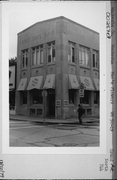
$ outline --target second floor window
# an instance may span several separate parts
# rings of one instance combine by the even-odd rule
[[[68,58],[68,62],[75,63],[75,43],[69,42],[69,46],[68,49],[69,47]]]
[[[22,68],[26,68],[28,64],[28,50],[26,49],[27,50],[23,50],[22,53],[22,65],[21,63],[22,67]]]
[[[55,42],[50,42],[49,44],[48,42],[47,49],[47,59],[48,63],[56,62],[55,61]]]
[[[89,66],[90,55],[90,51],[89,48],[81,46],[79,48],[79,63],[80,65]]]
[[[32,65],[34,66],[38,65],[43,64],[43,45],[39,46],[32,48]]]
[[[99,56],[98,51],[93,51],[92,57],[93,63],[93,68],[99,68]]]

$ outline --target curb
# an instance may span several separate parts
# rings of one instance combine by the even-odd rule
[[[37,123],[50,124],[78,124],[78,120],[59,120],[55,121],[47,119],[35,119],[27,118],[23,117],[23,120],[21,116],[21,118],[19,117],[10,117],[10,120],[17,121],[25,121],[33,123]],[[99,123],[99,120],[97,119],[92,120],[88,119],[86,120],[85,118],[84,123],[92,124],[95,123]]]

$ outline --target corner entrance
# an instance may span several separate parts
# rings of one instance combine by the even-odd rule
[[[47,90],[47,117],[52,118],[56,117],[55,116],[55,90],[54,89],[51,89]]]

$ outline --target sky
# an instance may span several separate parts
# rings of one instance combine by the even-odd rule
[[[15,2],[8,3],[8,7],[6,9],[8,14],[9,28],[9,58],[11,58],[17,56],[17,33],[18,33],[28,27],[37,22],[48,19],[60,16],[64,16],[76,22],[92,29],[100,33],[100,39],[102,40],[104,35],[105,25],[105,10],[106,6],[105,2],[96,2],[98,1],[91,2],[93,1],[75,2],[70,1],[66,2],[64,1],[52,2],[54,1],[46,2],[48,1],[42,2],[38,2],[34,1],[33,3],[31,2]]]

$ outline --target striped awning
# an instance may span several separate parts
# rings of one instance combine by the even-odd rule
[[[80,76],[80,80],[82,84],[83,83],[87,91],[88,90],[95,90],[94,85],[93,87],[93,83],[90,77],[88,77]]]
[[[21,91],[26,90],[27,82],[27,78],[22,78],[20,81],[19,85],[17,89],[19,91]]]
[[[43,76],[38,76],[34,77],[31,77],[28,85],[27,90],[37,89],[41,89],[42,88]]]
[[[55,87],[55,74],[48,74],[46,77],[45,83],[44,84],[43,89],[54,89]]]
[[[78,89],[79,87],[79,85],[76,75],[69,74],[69,89]]]

